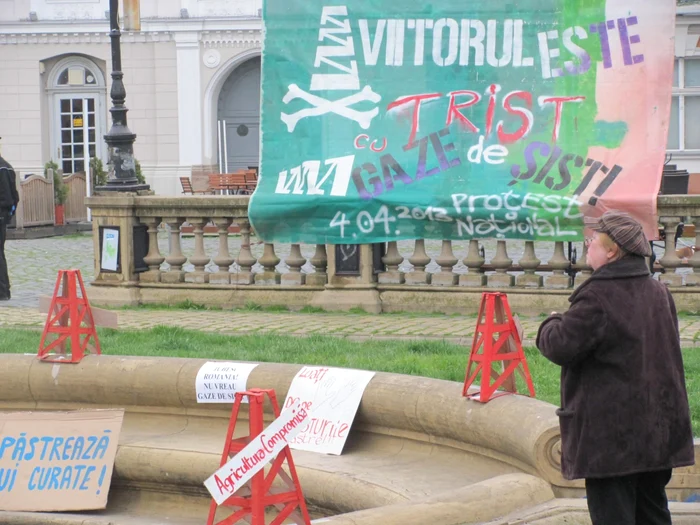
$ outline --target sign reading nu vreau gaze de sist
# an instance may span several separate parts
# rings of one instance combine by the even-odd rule
[[[265,36],[262,73],[262,175],[249,209],[254,229],[265,241],[350,244],[420,238],[461,239],[490,237],[553,240],[581,239],[584,215],[598,216],[608,209],[625,209],[644,222],[648,235],[655,235],[656,196],[661,180],[670,111],[675,1],[667,0],[521,0],[515,3],[486,0],[470,2],[467,19],[462,3],[444,0],[431,1],[430,9],[412,0],[379,2],[364,0],[336,4],[312,0],[265,0]]]

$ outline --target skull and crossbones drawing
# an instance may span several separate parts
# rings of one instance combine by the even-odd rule
[[[287,104],[296,99],[301,99],[311,104],[313,107],[306,108],[291,114],[281,113],[281,119],[287,126],[289,133],[293,132],[298,122],[307,117],[320,116],[332,113],[357,122],[362,129],[369,129],[372,119],[378,115],[379,110],[376,106],[373,110],[360,111],[350,107],[361,102],[368,101],[376,104],[380,102],[381,96],[373,91],[369,85],[365,87],[359,92],[337,100],[328,100],[305,91],[295,84],[290,84],[282,103]]]

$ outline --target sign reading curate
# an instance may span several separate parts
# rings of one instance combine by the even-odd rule
[[[200,368],[196,377],[196,395],[198,403],[233,403],[235,399],[235,393],[246,391],[247,380],[251,372],[257,365],[256,363],[218,362],[207,362]],[[243,402],[248,402],[246,395]]]
[[[204,484],[218,505],[222,504],[267,464],[271,461],[287,446],[289,441],[299,432],[308,419],[308,412],[298,403],[285,410],[259,435],[253,438],[248,445],[206,480]]]
[[[0,413],[0,511],[64,511],[102,509],[106,507],[111,478],[124,412],[123,410],[87,410],[71,412],[38,412]]]
[[[608,209],[624,209],[644,223],[648,235],[656,236],[656,199],[662,175],[671,100],[675,0],[520,0],[516,2],[473,1],[466,12],[461,2],[434,0],[429,7],[413,0],[378,2],[363,0],[332,4],[319,0],[265,0],[265,38],[262,73],[262,156],[260,180],[248,211],[255,231],[267,242],[358,244],[421,238],[447,239],[498,238],[577,240],[582,237],[583,216],[598,216]]]
[[[309,422],[290,442],[290,448],[330,454],[341,455],[366,386],[375,374],[374,372],[346,369],[306,366],[297,373],[290,387],[285,403],[285,407],[301,402],[302,406],[310,412]]]

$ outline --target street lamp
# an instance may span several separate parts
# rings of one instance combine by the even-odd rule
[[[108,146],[108,162],[111,166],[110,175],[105,186],[97,187],[97,191],[135,192],[150,189],[149,185],[139,183],[136,176],[133,146],[136,136],[129,129],[127,125],[127,109],[124,104],[126,95],[121,64],[120,33],[118,15],[118,6],[119,0],[110,0],[109,8],[110,20],[110,31],[112,62],[112,85],[110,94],[113,106],[110,110],[112,117],[112,127],[104,138]]]

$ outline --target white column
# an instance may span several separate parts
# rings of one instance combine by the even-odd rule
[[[189,166],[202,164],[202,108],[199,39],[199,32],[175,32],[174,36],[176,44],[178,95],[178,114],[180,165]]]
[[[83,98],[83,136],[84,158],[84,168],[86,175],[86,197],[91,197],[91,172],[90,165],[89,142],[89,135],[88,124],[89,120],[88,115],[88,98]],[[95,157],[98,158],[97,147],[97,137],[98,127],[97,123],[98,109],[98,104],[99,100],[95,96],[94,103],[95,127],[96,138],[95,151]],[[87,206],[87,221],[91,222],[91,208]]]

